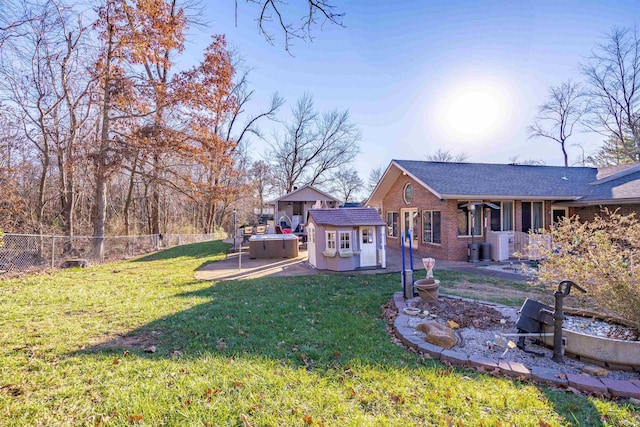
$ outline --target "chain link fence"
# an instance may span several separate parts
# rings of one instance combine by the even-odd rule
[[[89,236],[78,236],[30,235],[5,233],[2,237],[3,243],[0,247],[0,274],[36,271],[45,269],[103,263],[103,262],[131,258],[175,246],[200,242],[225,239],[229,236],[225,233],[219,233],[209,234],[170,234],[103,237],[102,257],[97,249],[100,243],[99,239]]]

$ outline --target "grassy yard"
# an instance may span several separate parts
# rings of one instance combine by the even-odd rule
[[[122,425],[173,426],[497,426],[639,426],[638,408],[605,400],[558,392],[533,385],[464,370],[452,369],[409,352],[391,342],[380,309],[400,287],[398,275],[320,275],[296,278],[288,277],[214,283],[193,280],[194,269],[223,257],[228,246],[220,242],[196,244],[169,250],[137,260],[0,282],[0,426],[118,426]],[[455,275],[442,280],[454,286]]]

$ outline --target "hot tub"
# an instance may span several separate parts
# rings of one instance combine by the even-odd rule
[[[249,240],[249,257],[253,259],[256,258],[294,258],[298,256],[298,246],[299,242],[297,236],[293,234],[265,234],[261,235],[254,235]]]

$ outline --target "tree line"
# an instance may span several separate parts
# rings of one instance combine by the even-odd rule
[[[185,35],[188,28],[197,25],[198,7],[189,0],[113,0],[68,4],[60,0],[10,3],[0,16],[0,227],[6,231],[42,234],[89,235],[96,237],[96,251],[101,251],[101,238],[108,234],[121,235],[187,232],[209,233],[228,226],[230,210],[238,206],[249,215],[268,198],[308,183],[336,189],[349,179],[347,166],[358,152],[360,134],[346,111],[318,112],[309,94],[302,95],[285,120],[278,117],[285,101],[275,93],[267,110],[249,117],[245,112],[254,95],[248,83],[248,68],[239,54],[228,47],[224,35],[213,35],[198,64],[188,68],[179,65],[186,49]],[[309,1],[309,12],[299,29],[283,21],[281,28],[287,50],[292,38],[306,38],[312,25],[321,18],[340,25],[341,17],[328,2]],[[270,43],[276,38],[262,25],[284,5],[268,1],[247,1],[259,9],[260,29]],[[252,138],[267,139],[271,148],[261,159],[251,159],[247,149]],[[258,125],[267,119],[281,124],[281,134],[265,137]],[[361,181],[346,187],[361,188]]]

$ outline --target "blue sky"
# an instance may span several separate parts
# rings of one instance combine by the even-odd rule
[[[538,105],[545,101],[548,88],[570,79],[581,81],[579,67],[605,33],[615,26],[631,27],[638,23],[640,1],[373,1],[332,1],[344,14],[344,28],[327,24],[313,29],[314,42],[293,41],[292,56],[285,51],[283,34],[274,27],[275,46],[269,45],[257,31],[257,10],[240,0],[236,26],[233,0],[225,0],[206,5],[205,17],[210,26],[203,32],[192,30],[187,54],[197,59],[207,39],[206,32],[225,34],[229,44],[238,50],[252,69],[250,80],[255,93],[253,108],[258,111],[267,104],[272,93],[277,91],[288,101],[280,115],[285,118],[296,99],[306,92],[312,94],[319,110],[348,109],[354,122],[362,132],[361,151],[355,166],[365,182],[372,167],[387,165],[392,158],[421,159],[439,149],[467,153],[471,162],[508,163],[512,158],[541,160],[550,165],[561,165],[563,160],[558,144],[543,140],[527,140],[526,127],[532,123]],[[593,152],[604,137],[591,133],[579,133],[569,142],[583,145],[586,154]],[[569,147],[570,163],[582,157],[581,148]],[[251,145],[257,159],[264,148],[264,143],[256,141]],[[265,121],[261,128],[269,134],[273,126]],[[304,0],[290,0],[293,5]]]

